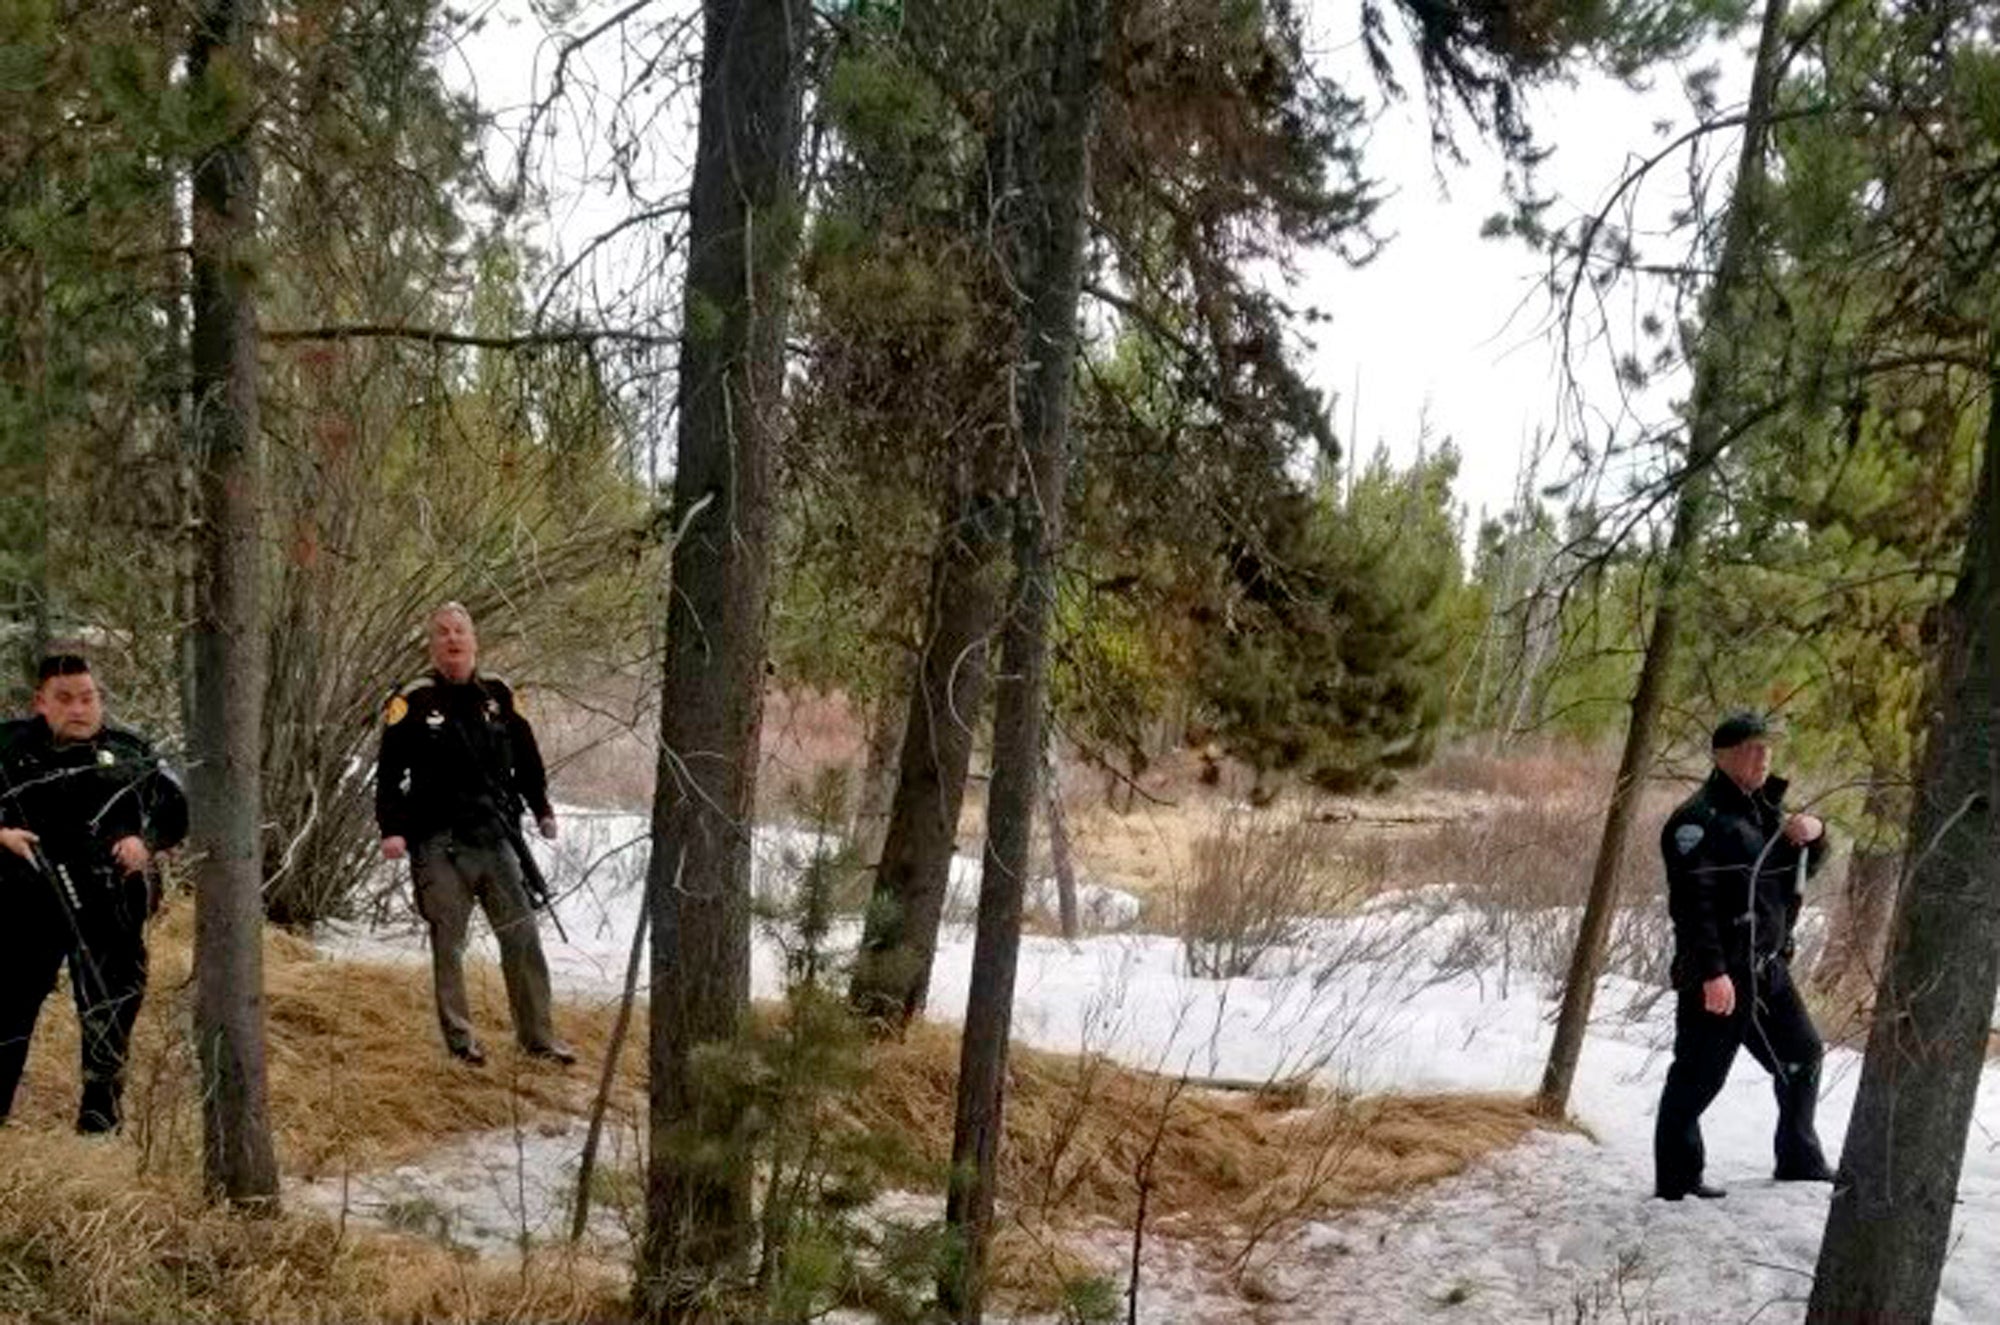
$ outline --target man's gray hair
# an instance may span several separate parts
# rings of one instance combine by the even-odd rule
[[[454,599],[445,602],[434,608],[427,618],[427,625],[433,625],[445,616],[456,615],[464,618],[469,625],[473,623],[473,616],[462,603]]]

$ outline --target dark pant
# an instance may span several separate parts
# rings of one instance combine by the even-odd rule
[[[1678,989],[1674,1054],[1659,1107],[1654,1143],[1657,1187],[1667,1193],[1687,1192],[1702,1178],[1705,1156],[1699,1118],[1724,1085],[1739,1046],[1745,1048],[1772,1075],[1778,1110],[1774,1147],[1778,1176],[1799,1175],[1823,1169],[1826,1162],[1814,1127],[1823,1045],[1782,960],[1769,960],[1756,974],[1754,1000],[1749,971],[1730,971],[1737,993],[1736,1012],[1726,1017],[1705,1011],[1700,984]]]
[[[0,1119],[9,1115],[43,1002],[54,987],[60,966],[67,962],[80,1027],[82,1090],[77,1126],[83,1132],[106,1132],[119,1126],[126,1060],[132,1031],[145,991],[147,972],[144,925],[149,905],[145,880],[69,872],[81,906],[73,919],[51,883],[35,871],[9,868],[3,881],[9,895],[6,922],[0,926]]]
[[[555,1046],[549,973],[517,858],[508,844],[464,842],[446,834],[426,838],[412,853],[412,870],[418,908],[430,929],[438,1017],[447,1047],[464,1054],[477,1045],[466,992],[463,961],[474,902],[484,910],[501,948],[501,963],[517,1039],[523,1049],[542,1050]]]

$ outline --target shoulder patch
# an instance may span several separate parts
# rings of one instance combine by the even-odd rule
[[[1684,855],[1692,851],[1702,840],[1705,834],[1705,828],[1699,823],[1687,823],[1678,827],[1673,834],[1673,841],[1678,851]]]
[[[384,721],[386,726],[394,726],[404,719],[408,713],[408,703],[401,694],[392,697],[387,704],[384,715]]]

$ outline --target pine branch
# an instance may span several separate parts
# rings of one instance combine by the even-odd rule
[[[393,339],[452,346],[509,351],[567,345],[590,345],[607,342],[647,345],[674,345],[680,336],[615,328],[581,328],[507,336],[484,335],[400,324],[359,323],[300,328],[281,328],[262,332],[262,340],[276,344],[357,339]]]

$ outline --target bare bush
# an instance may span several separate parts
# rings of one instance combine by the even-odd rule
[[[1190,974],[1205,978],[1236,978],[1254,973],[1271,954],[1300,945],[1309,923],[1359,899],[1360,891],[1330,866],[1329,829],[1298,814],[1272,822],[1245,811],[1221,815],[1212,831],[1197,839],[1190,850],[1189,876],[1175,897],[1176,931],[1181,938]]]

